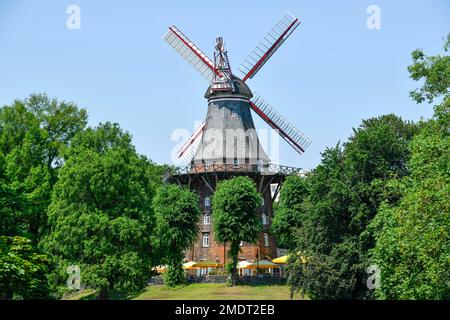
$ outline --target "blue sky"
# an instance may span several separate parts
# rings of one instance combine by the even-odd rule
[[[302,24],[248,85],[314,141],[305,155],[300,156],[284,142],[280,141],[279,163],[308,169],[318,165],[323,148],[345,140],[364,118],[390,113],[415,121],[432,115],[432,106],[413,104],[407,93],[418,85],[408,78],[407,66],[411,63],[410,52],[418,47],[430,54],[442,53],[442,37],[450,31],[450,2],[444,0],[426,1],[383,0],[359,1],[201,1],[140,1],[44,0],[38,1],[0,0],[0,106],[11,103],[16,98],[26,98],[31,92],[44,92],[57,99],[72,101],[88,110],[90,126],[107,121],[119,122],[122,128],[130,132],[138,151],[159,163],[171,163],[171,151],[179,142],[170,140],[172,132],[181,127],[193,131],[194,122],[204,120],[208,104],[203,96],[208,84],[161,39],[168,26],[174,24],[190,37],[203,51],[212,56],[215,37],[221,34],[225,39],[232,66],[236,69],[247,55],[284,12],[288,11],[302,20]],[[70,30],[66,28],[67,7],[73,4],[81,8],[81,30]],[[366,25],[368,15],[366,10],[369,5],[377,5],[381,10],[381,30],[369,30]],[[255,114],[254,118],[257,129],[267,127]]]

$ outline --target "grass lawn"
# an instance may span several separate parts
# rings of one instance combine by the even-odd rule
[[[261,285],[249,286],[245,285],[233,287],[229,287],[225,284],[209,284],[201,283],[199,284],[192,284],[175,288],[168,288],[163,285],[154,285],[146,287],[143,291],[132,295],[111,294],[110,299],[155,300],[290,300],[289,287],[282,285]],[[86,299],[95,299],[95,292],[91,290],[81,293],[70,298],[71,300]],[[309,299],[306,297],[302,297],[297,293],[293,299]]]

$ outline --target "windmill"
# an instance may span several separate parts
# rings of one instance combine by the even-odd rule
[[[211,213],[209,198],[214,192],[215,186],[220,179],[225,179],[237,175],[248,175],[254,180],[265,201],[261,213],[263,225],[267,222],[258,246],[249,245],[246,255],[254,256],[257,251],[272,257],[277,254],[275,241],[268,233],[269,223],[272,212],[272,204],[287,174],[298,174],[299,169],[273,165],[260,144],[253,122],[252,111],[260,117],[286,141],[298,154],[303,154],[311,142],[305,135],[287,120],[259,95],[251,91],[246,80],[254,78],[271,57],[300,25],[300,20],[286,12],[272,28],[238,68],[242,76],[238,77],[232,71],[223,37],[217,37],[213,59],[211,59],[203,52],[177,27],[170,26],[163,39],[178,52],[209,84],[204,96],[208,101],[208,110],[206,119],[183,146],[178,153],[179,158],[188,160],[191,164],[166,174],[166,180],[175,181],[195,189],[203,200],[201,205],[205,216]],[[210,259],[220,259],[220,245],[209,239],[211,230],[207,223],[201,223],[201,235],[198,242],[189,254],[193,260]],[[271,184],[277,184],[276,192],[271,193]],[[224,261],[226,248],[222,250]],[[204,222],[211,220],[205,218]]]

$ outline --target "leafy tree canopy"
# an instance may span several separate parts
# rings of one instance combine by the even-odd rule
[[[17,236],[13,237],[0,236],[0,299],[9,299],[13,298],[22,299],[44,299],[49,297],[49,290],[47,282],[47,274],[49,267],[47,256],[40,254],[33,248],[29,239]]]
[[[239,247],[241,241],[253,243],[257,240],[259,233],[262,229],[262,225],[257,213],[262,203],[261,197],[258,193],[254,183],[249,177],[236,177],[231,179],[222,181],[217,184],[216,190],[212,198],[213,220],[213,227],[215,240],[222,243],[230,243],[229,255],[231,259],[229,267],[232,278],[232,285],[236,284],[237,273],[236,272],[237,260],[240,248]]]
[[[410,145],[412,155],[408,164],[411,174],[401,179],[389,181],[387,190],[388,198],[381,206],[378,214],[371,224],[377,245],[371,251],[371,258],[381,269],[381,287],[376,290],[376,297],[383,299],[450,299],[450,204],[449,200],[450,196],[450,134],[449,130],[450,118],[450,99],[449,95],[450,81],[450,56],[426,56],[420,49],[412,53],[413,63],[409,68],[411,77],[415,80],[425,79],[422,87],[412,92],[411,96],[418,103],[442,98],[442,102],[436,105],[433,119],[422,123],[420,132],[415,136]],[[449,35],[443,49],[448,50],[450,43]],[[394,198],[397,201],[387,201]]]
[[[156,195],[153,200],[153,205],[157,221],[159,249],[159,253],[165,256],[168,264],[168,268],[166,276],[166,285],[171,286],[181,285],[184,281],[184,272],[182,268],[182,263],[185,250],[191,247],[198,235],[198,224],[201,214],[198,196],[186,188],[180,187],[176,185],[163,185],[157,191]]]
[[[0,182],[2,183],[3,195],[7,195],[8,200],[0,200],[8,202],[7,208],[11,209],[11,205],[16,208],[20,207],[20,213],[14,222],[17,234],[27,236],[37,243],[46,230],[47,217],[46,211],[50,201],[52,188],[56,180],[58,171],[62,164],[62,153],[76,133],[82,131],[86,125],[87,117],[85,110],[79,108],[72,103],[48,98],[46,94],[33,94],[26,100],[16,100],[11,106],[5,106],[0,109]]]
[[[66,164],[61,168],[49,209],[49,221],[52,233],[45,239],[44,248],[54,256],[59,267],[53,280],[58,284],[64,284],[67,276],[65,268],[71,264],[80,266],[82,282],[87,286],[99,289],[101,298],[106,298],[110,289],[121,290],[136,290],[144,286],[148,278],[153,255],[151,238],[155,227],[155,221],[151,203],[154,192],[154,178],[149,175],[156,171],[150,168],[155,166],[149,160],[136,154],[129,135],[121,130],[117,124],[106,123],[77,135],[66,152]]]

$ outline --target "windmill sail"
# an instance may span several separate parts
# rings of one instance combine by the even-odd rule
[[[238,69],[244,74],[243,81],[245,81],[249,78],[253,78],[254,76],[284,42],[300,24],[299,20],[288,13],[287,12],[271,30],[259,43],[256,47],[244,61]]]
[[[177,154],[179,159],[180,157],[183,161],[187,162],[191,160],[200,143],[204,128],[205,128],[205,122],[203,122],[199,127],[186,142],[180,149]]]
[[[220,77],[224,76],[214,66],[214,62],[210,59],[190,40],[178,29],[174,26],[170,26],[163,39],[171,46],[190,64],[209,82],[211,82],[215,74]]]
[[[299,130],[283,117],[261,97],[255,93],[255,94],[251,101],[250,100],[250,105],[255,112],[270,126],[278,132],[284,140],[288,142],[295,150],[301,154],[305,152],[306,148],[311,144],[311,141]]]

